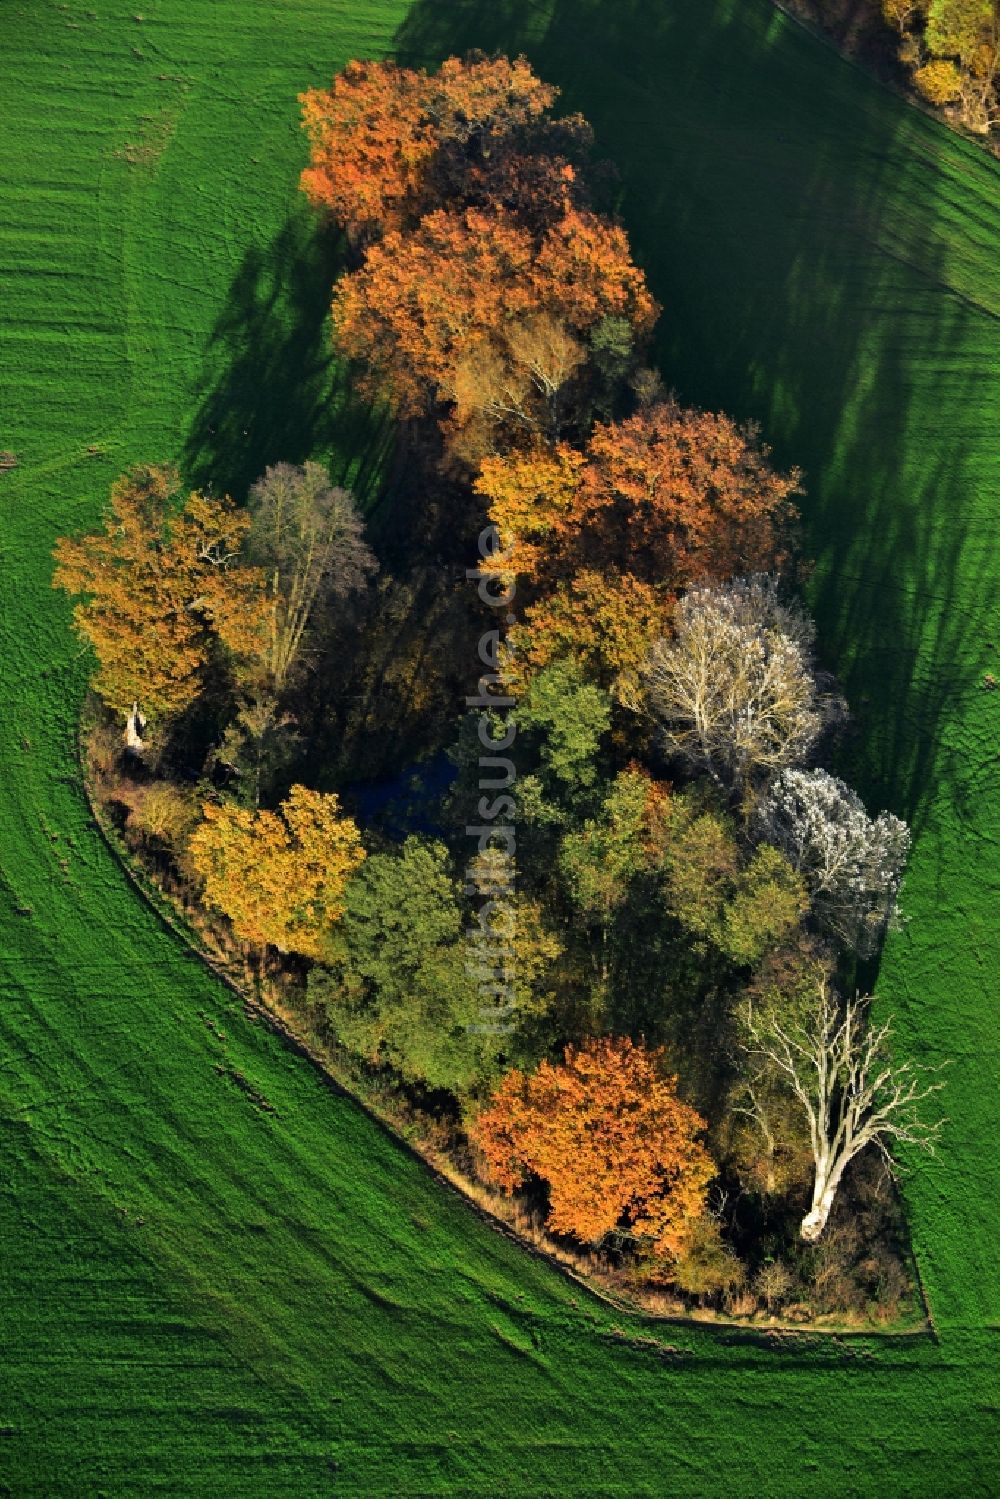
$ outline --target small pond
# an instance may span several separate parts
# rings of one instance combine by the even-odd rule
[[[352,783],[342,788],[341,799],[346,809],[351,812],[362,826],[375,828],[400,841],[411,833],[442,835],[445,831],[441,821],[441,802],[454,782],[457,772],[446,752],[442,751],[429,759],[407,765],[392,779]]]

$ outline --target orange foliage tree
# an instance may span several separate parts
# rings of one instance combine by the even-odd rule
[[[727,416],[683,408],[672,400],[650,406],[622,423],[596,426],[587,449],[589,461],[581,477],[580,512],[582,526],[596,525],[616,535],[622,565],[641,576],[678,588],[700,578],[727,579],[738,573],[772,570],[784,561],[788,523],[794,513],[790,498],[799,492],[800,472],[782,475],[769,465],[769,452],[752,424],[740,426]]]
[[[325,955],[331,929],[343,914],[346,881],[365,859],[359,831],[351,818],[341,815],[337,796],[294,785],[277,810],[252,811],[233,803],[204,806],[204,819],[190,839],[190,860],[204,884],[203,901],[228,917],[238,938],[260,949],[268,946],[318,959]]]
[[[640,669],[653,640],[666,633],[676,592],[698,579],[727,579],[742,571],[769,571],[780,566],[787,554],[800,475],[775,472],[753,427],[739,427],[727,417],[683,408],[673,401],[660,401],[617,423],[597,425],[583,453],[563,442],[485,457],[473,488],[486,499],[501,551],[495,565],[506,578],[517,578],[537,595],[509,637],[511,676],[522,681],[560,656],[571,655],[626,706],[638,706]]]
[[[193,492],[179,509],[179,477],[169,467],[139,466],[114,484],[103,531],[80,538],[63,538],[56,545],[53,585],[83,597],[73,610],[76,630],[94,648],[99,664],[92,684],[110,707],[126,715],[135,700],[152,719],[173,717],[194,702],[202,685],[204,668],[215,640],[238,659],[253,656],[260,648],[264,623],[263,574],[237,560],[250,520],[226,497],[215,499]]]
[[[583,566],[613,567],[674,591],[700,579],[725,580],[740,572],[773,570],[785,559],[800,473],[781,474],[769,465],[769,451],[752,426],[741,427],[727,417],[684,408],[671,400],[650,405],[622,422],[596,425],[583,456],[562,443],[552,450],[540,447],[484,460],[474,488],[489,501],[489,517],[497,526],[506,566],[532,582],[568,576]]]
[[[714,1173],[713,1162],[698,1137],[706,1125],[696,1111],[677,1098],[676,1079],[661,1074],[661,1055],[623,1037],[587,1040],[580,1048],[567,1047],[563,1064],[542,1063],[531,1077],[515,1069],[507,1074],[473,1124],[473,1134],[497,1183],[511,1193],[533,1173],[549,1185],[548,1227],[592,1245],[621,1229],[650,1245],[655,1255],[669,1257],[682,1252],[691,1228],[705,1210],[705,1190]]]
[[[460,212],[434,211],[410,234],[392,232],[369,252],[363,268],[340,279],[334,295],[333,320],[340,351],[366,366],[368,394],[388,396],[402,417],[421,416],[442,403],[451,407],[459,425],[485,416],[492,424],[507,422],[523,439],[537,432],[548,438],[560,420],[559,395],[583,361],[585,336],[605,319],[622,320],[636,344],[648,336],[658,311],[641,272],[632,262],[625,231],[593,214],[571,210],[544,231],[540,239],[507,210],[466,209]]]
[[[474,54],[467,59],[449,58],[434,75],[384,62],[350,62],[328,90],[310,90],[302,95],[303,123],[310,139],[310,163],[302,175],[302,186],[313,204],[327,208],[336,222],[365,244],[388,230],[403,228],[435,202],[428,179],[443,148],[450,146],[474,155],[480,165],[491,155],[494,140],[542,116],[554,101],[558,90],[538,79],[525,58],[491,60]]]

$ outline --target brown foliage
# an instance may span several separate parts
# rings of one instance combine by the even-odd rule
[[[524,678],[562,654],[571,654],[624,704],[638,707],[640,670],[655,637],[666,634],[675,592],[698,578],[724,579],[743,569],[770,570],[779,567],[788,554],[799,475],[773,471],[754,428],[736,426],[729,418],[682,408],[673,401],[658,401],[621,423],[598,425],[583,454],[563,442],[485,458],[474,487],[487,501],[503,552],[496,565],[504,576],[518,578],[543,590],[512,637],[518,674]]]
[[[647,408],[622,423],[597,427],[588,447],[588,463],[581,477],[580,522],[606,526],[616,537],[622,565],[643,577],[678,588],[700,578],[726,579],[740,572],[774,570],[785,560],[788,526],[794,515],[790,497],[799,492],[799,472],[781,475],[768,464],[769,453],[752,425],[741,427],[726,416],[685,408],[670,400]]]
[[[774,571],[786,560],[795,512],[792,497],[800,492],[798,470],[783,476],[770,466],[768,450],[752,426],[740,427],[729,418],[682,407],[670,399],[647,407],[623,422],[597,426],[583,456],[561,443],[552,451],[540,448],[484,460],[475,488],[490,501],[489,516],[497,526],[510,570],[533,580],[562,576],[581,565],[614,566],[648,583],[676,590],[702,579],[725,580],[740,572]]]
[[[391,233],[368,253],[364,268],[341,279],[334,294],[333,321],[340,350],[365,365],[368,394],[388,396],[402,416],[418,416],[442,404],[450,407],[459,426],[488,415],[493,426],[510,425],[521,438],[550,433],[560,416],[553,403],[580,363],[579,339],[606,316],[626,319],[637,342],[649,335],[657,312],[641,271],[632,263],[624,231],[594,215],[571,210],[537,238],[506,209],[469,209],[459,212],[433,211],[409,234]]]

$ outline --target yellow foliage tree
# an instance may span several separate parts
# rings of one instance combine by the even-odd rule
[[[605,687],[619,703],[637,713],[642,707],[642,670],[653,642],[667,631],[674,601],[667,590],[645,583],[632,575],[584,570],[527,608],[524,619],[510,630],[503,658],[510,682],[522,689],[533,676],[556,660],[568,658],[577,662],[587,677]]]
[[[900,33],[899,59],[912,73],[914,84],[921,95],[936,107],[949,106],[967,128],[985,137],[1000,127],[1000,7],[995,0],[882,0],[881,9],[884,19]]]
[[[253,812],[234,803],[204,806],[204,820],[189,843],[192,861],[204,884],[204,903],[226,915],[239,939],[261,949],[270,946],[316,959],[324,955],[331,929],[343,914],[345,884],[366,857],[358,828],[351,818],[341,815],[338,797],[295,785],[278,809]]]
[[[962,90],[962,78],[957,66],[951,59],[935,59],[921,67],[914,73],[914,81],[922,94],[933,104],[940,105],[950,103],[959,98]]]

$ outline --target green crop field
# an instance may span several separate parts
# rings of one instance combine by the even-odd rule
[[[965,1496],[997,1492],[996,1268],[997,836],[996,728],[1000,697],[981,684],[1000,664],[993,520],[1000,411],[1000,177],[996,163],[890,96],[761,0],[142,0],[140,13],[102,1],[5,0],[0,13],[0,443],[19,463],[0,477],[0,1152],[0,1492],[16,1496],[218,1495],[877,1496]],[[524,51],[591,121],[622,174],[622,212],[663,309],[658,359],[683,398],[760,419],[781,460],[807,469],[806,516],[824,658],[843,678],[856,713],[847,759],[870,801],[911,817],[918,837],[904,896],[911,924],[888,944],[878,994],[900,1016],[900,1044],[926,1061],[953,1058],[939,1158],[918,1163],[905,1188],[937,1338],[781,1338],[626,1320],[491,1230],[217,985],[139,900],[93,829],[78,784],[74,733],[87,667],[68,631],[68,604],[48,587],[53,538],[94,523],[110,480],[131,461],[178,458],[190,476],[239,489],[271,459],[329,455],[364,483],[376,440],[329,359],[324,315],[331,269],[295,190],[303,155],[295,94],[359,54],[427,61],[472,46]]]

